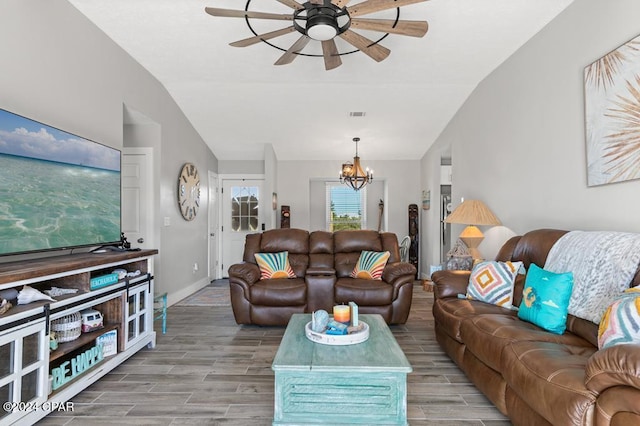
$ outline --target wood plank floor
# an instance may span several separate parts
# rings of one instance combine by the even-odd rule
[[[221,425],[229,426],[271,425],[273,414],[273,373],[270,368],[285,327],[237,326],[230,307],[172,307],[168,309],[167,334],[162,335],[156,321],[157,348],[142,350],[98,382],[73,398],[74,412],[53,413],[37,424],[44,425]],[[404,325],[390,328],[414,368],[408,379],[408,417],[410,425],[478,425],[507,426],[509,422],[468,380],[439,347],[435,340],[431,310],[433,295],[416,283],[409,321]]]

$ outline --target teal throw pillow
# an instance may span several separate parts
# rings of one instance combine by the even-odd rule
[[[532,263],[527,273],[524,286],[522,301],[519,308],[518,317],[523,320],[534,324],[546,330],[556,334],[563,334],[566,328],[567,312],[573,286],[573,272],[557,273],[547,271]]]

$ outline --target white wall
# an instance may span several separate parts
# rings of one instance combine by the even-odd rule
[[[518,234],[542,227],[566,229],[640,231],[640,224],[638,220],[640,180],[595,187],[587,187],[586,170],[583,73],[584,67],[639,34],[640,1],[634,0],[620,0],[613,2],[598,0],[582,0],[572,4],[481,83],[465,103],[421,162],[423,185],[432,186],[435,174],[431,172],[439,150],[449,145],[452,150],[454,207],[458,205],[461,197],[483,199],[508,229],[488,232],[480,249],[486,257],[493,257],[498,246],[512,231]],[[430,233],[435,222],[429,217]],[[462,230],[454,227],[454,236]]]
[[[274,150],[271,144],[266,144],[265,149],[264,171],[265,179],[265,183],[264,187],[265,191],[265,196],[270,200],[273,193],[278,193],[277,184],[277,177],[278,173],[277,166],[277,158]],[[265,220],[269,229],[279,228],[279,219],[280,215],[279,210],[280,203],[278,201],[275,209],[272,208],[272,202],[268,201],[267,216]]]
[[[124,135],[123,106],[128,106],[148,117],[160,126],[160,144],[153,156],[159,161],[160,176],[156,223],[164,223],[157,218],[168,217],[172,226],[161,228],[159,252],[156,263],[156,284],[159,291],[169,291],[172,303],[198,286],[208,283],[206,266],[207,240],[207,170],[218,170],[217,160],[161,84],[65,0],[3,0],[0,4],[0,54],[2,61],[0,76],[0,107],[64,130],[118,148],[122,148]],[[195,221],[187,222],[181,218],[176,201],[177,178],[181,167],[186,161],[195,163],[204,179],[202,183],[203,204]],[[194,261],[202,265],[196,274],[192,271]]]
[[[221,174],[233,174],[237,175],[242,174],[264,174],[265,170],[265,165],[264,161],[252,160],[220,160],[218,163],[218,172]]]
[[[420,204],[420,161],[371,161],[361,158],[363,165],[375,170],[375,180],[385,181],[387,185],[386,192],[384,199],[387,218],[387,226],[382,229],[394,233],[400,238],[408,234],[408,204]],[[279,205],[291,205],[291,227],[312,230],[311,221],[310,182],[314,180],[329,179],[335,180],[341,165],[339,161],[278,161],[278,175]],[[373,205],[369,209],[377,209],[378,199],[369,200]],[[377,220],[368,224],[369,229],[377,229]],[[314,219],[314,226],[318,223]]]

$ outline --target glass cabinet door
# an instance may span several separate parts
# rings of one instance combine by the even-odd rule
[[[44,402],[48,395],[47,376],[48,351],[49,347],[48,338],[45,333],[45,320],[36,323],[8,331],[0,335],[0,400],[4,402],[24,403],[33,402]],[[0,414],[0,422],[12,423],[28,413],[22,409],[8,413],[4,407]]]
[[[126,309],[127,315],[126,334],[127,332],[126,349],[149,332],[149,320],[152,316],[152,312],[149,307],[148,285],[140,285],[140,286],[129,289],[129,295]]]

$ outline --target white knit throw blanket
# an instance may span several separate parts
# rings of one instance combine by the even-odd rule
[[[606,309],[621,292],[628,288],[640,262],[640,234],[617,232],[599,232],[571,231],[564,235],[554,244],[549,253],[544,268],[557,273],[572,271],[574,276],[574,284],[568,310],[570,314],[599,324],[602,316]]]

